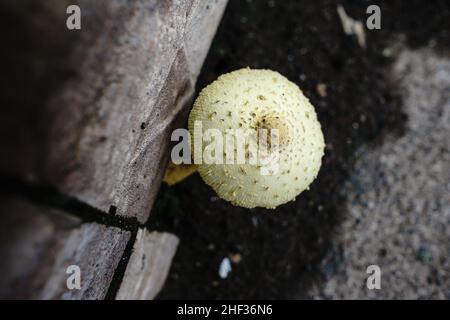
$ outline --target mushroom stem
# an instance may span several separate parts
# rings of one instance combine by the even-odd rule
[[[174,185],[180,182],[185,179],[192,174],[197,171],[197,166],[194,164],[182,164],[176,165],[171,160],[166,170],[163,180],[165,182],[170,186]]]

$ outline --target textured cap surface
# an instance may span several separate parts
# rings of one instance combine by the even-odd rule
[[[224,137],[232,129],[264,129],[268,130],[277,129],[278,134],[277,165],[276,169],[269,169],[268,173],[262,174],[263,163],[259,163],[226,164],[229,148],[224,147],[224,164],[198,164],[198,170],[204,181],[214,189],[218,196],[236,205],[248,208],[261,207],[272,208],[292,200],[309,186],[316,177],[321,165],[321,159],[324,153],[324,138],[314,108],[298,86],[276,72],[268,70],[254,70],[246,68],[238,70],[221,76],[210,85],[204,88],[195,102],[189,117],[189,129],[194,141],[195,137],[194,123],[200,120],[203,134],[207,129],[218,129]],[[248,160],[253,156],[252,149],[259,139],[247,139],[245,146],[245,159]],[[208,153],[209,143],[202,142],[201,153]],[[266,145],[271,147],[270,130]],[[232,148],[235,157],[236,148]],[[268,158],[273,158],[273,154],[269,154]]]

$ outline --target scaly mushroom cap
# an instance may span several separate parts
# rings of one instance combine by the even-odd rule
[[[261,207],[272,208],[292,200],[309,186],[316,177],[321,165],[321,159],[324,154],[324,137],[313,106],[303,94],[299,87],[278,73],[270,70],[254,70],[247,68],[222,75],[214,82],[202,90],[195,102],[189,117],[189,131],[194,138],[194,121],[201,121],[203,131],[214,128],[220,130],[224,137],[229,129],[278,129],[278,170],[270,170],[269,174],[261,174],[262,163],[228,164],[198,164],[198,170],[204,181],[214,189],[218,196],[236,205],[248,208]],[[251,158],[249,145],[257,143],[259,139],[250,139],[246,144],[246,159]],[[203,143],[203,151],[208,144]],[[269,137],[267,145],[271,144]]]

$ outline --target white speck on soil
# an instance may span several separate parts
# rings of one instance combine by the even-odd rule
[[[232,270],[230,260],[228,257],[225,257],[222,261],[219,268],[219,274],[220,278],[225,279],[227,278],[229,274]]]

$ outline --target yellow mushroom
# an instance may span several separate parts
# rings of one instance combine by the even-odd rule
[[[265,166],[260,163],[228,164],[198,164],[197,168],[203,180],[214,189],[218,196],[238,206],[249,208],[259,207],[272,208],[295,199],[297,195],[309,187],[318,174],[324,152],[324,137],[313,106],[303,94],[299,87],[278,73],[270,70],[258,70],[246,68],[222,75],[214,82],[202,90],[195,102],[189,117],[189,132],[194,139],[196,121],[201,122],[203,132],[209,129],[217,129],[225,135],[231,129],[273,130],[277,132],[277,170],[271,170],[263,175],[261,169]],[[246,145],[246,161],[251,155],[250,148],[262,141],[249,139]],[[271,146],[270,135],[266,140],[266,145]],[[207,146],[203,145],[200,151],[204,152]]]

